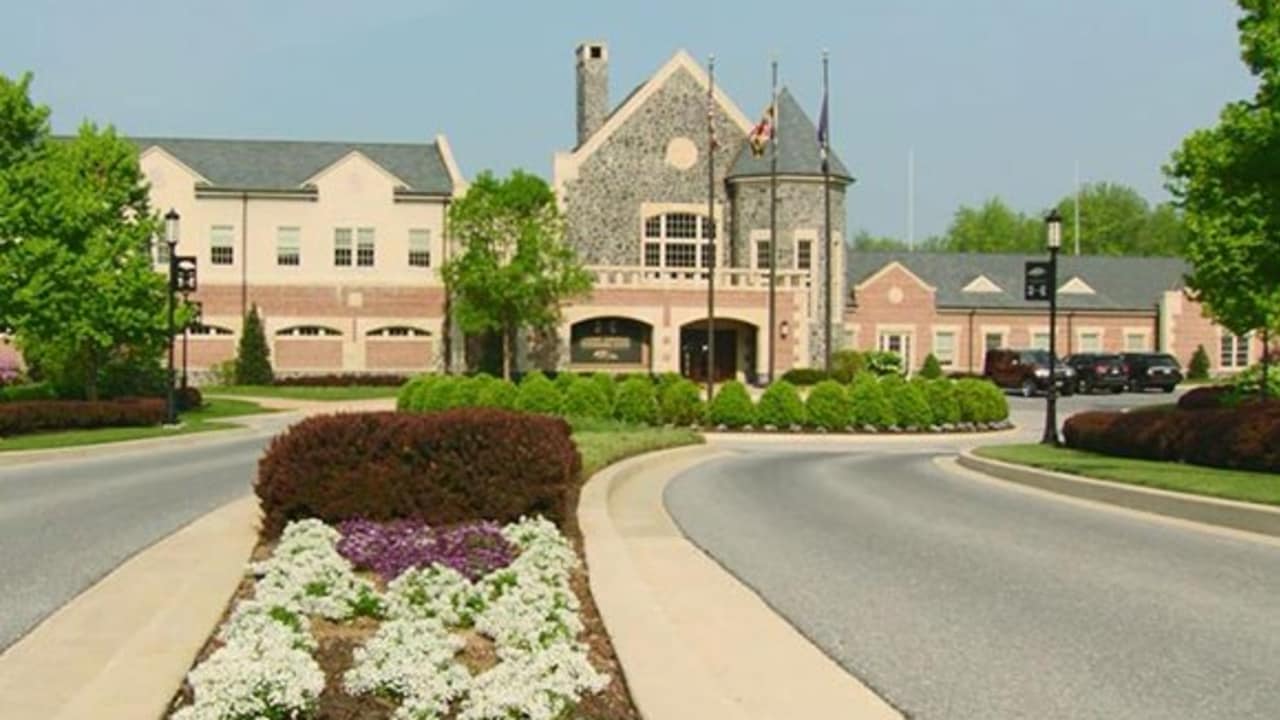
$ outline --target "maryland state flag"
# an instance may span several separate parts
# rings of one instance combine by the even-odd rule
[[[764,115],[758,124],[753,128],[748,137],[748,142],[754,157],[762,157],[769,142],[773,137],[775,122],[775,106],[771,104],[765,111]]]

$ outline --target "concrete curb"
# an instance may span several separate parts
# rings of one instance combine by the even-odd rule
[[[1280,537],[1280,508],[1215,498],[1199,496],[1060,473],[980,457],[964,450],[957,459],[958,465],[1000,479],[1056,493],[1155,514],[1242,531]]]
[[[680,472],[724,453],[714,447],[695,446],[643,455],[609,467],[592,477],[583,489],[578,508],[592,592],[624,670],[632,696],[644,720],[682,720],[690,717],[747,720],[787,717],[865,718],[899,720],[902,716],[813,645],[750,590],[685,538],[665,510],[661,494],[669,481]]]
[[[245,566],[257,538],[258,511],[255,497],[249,496],[229,503],[143,550],[48,618],[0,655],[0,716],[8,720],[86,720],[102,718],[152,720],[163,716],[172,697],[244,575]]]
[[[184,435],[138,439],[61,448],[14,451],[0,453],[0,467],[9,467],[51,461],[58,461],[115,456],[156,448],[171,449],[209,445],[250,437],[260,432],[255,428],[238,425],[234,427]],[[260,414],[226,418],[225,423],[234,425],[244,418],[262,417]]]

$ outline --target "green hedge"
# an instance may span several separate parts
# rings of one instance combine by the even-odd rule
[[[932,415],[932,421],[936,426],[953,425],[961,422],[961,411],[956,392],[955,383],[946,379],[922,380],[921,385]]]
[[[526,412],[544,414],[554,414],[559,412],[561,408],[561,393],[555,384],[540,372],[534,371],[524,376],[521,380],[516,398],[515,409]]]
[[[681,378],[661,388],[658,400],[659,406],[659,417],[662,423],[683,426],[699,424],[705,420],[706,406],[703,400],[700,389],[697,384],[687,378]]]
[[[0,386],[0,402],[28,402],[58,399],[55,390],[49,383],[43,382],[16,385]]]
[[[643,378],[635,377],[626,380],[619,386],[614,407],[614,415],[617,419],[632,423],[649,424],[655,423],[658,417],[658,409],[656,389],[653,383]]]
[[[755,407],[745,386],[740,381],[731,381],[722,385],[709,406],[708,415],[710,423],[717,426],[722,425],[728,428],[739,428],[754,424],[756,416]]]
[[[611,407],[603,390],[594,382],[584,380],[568,383],[568,389],[564,393],[564,398],[561,409],[563,414],[569,417],[578,417],[600,419],[606,419],[612,416]]]
[[[850,390],[850,400],[853,424],[860,429],[864,427],[886,428],[895,424],[893,409],[879,381],[871,374],[863,373],[856,376]]]
[[[831,431],[843,430],[850,424],[852,412],[848,392],[843,384],[832,380],[824,380],[814,386],[806,399],[806,417],[809,425]]]
[[[961,415],[962,422],[985,423],[997,422],[1007,419],[1009,412],[1007,399],[1002,391],[990,381],[973,379],[956,380],[956,393]]]
[[[895,422],[900,428],[922,430],[932,423],[932,412],[924,395],[917,384],[912,383],[897,375],[887,375],[880,381],[892,410]]]

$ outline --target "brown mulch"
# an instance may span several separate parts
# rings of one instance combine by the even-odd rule
[[[318,643],[316,659],[326,676],[326,687],[319,699],[316,720],[388,720],[396,706],[385,699],[372,696],[350,696],[342,689],[341,676],[351,667],[353,651],[377,631],[378,621],[366,618],[338,623],[321,619],[312,619],[311,626]],[[571,577],[571,586],[581,602],[581,617],[585,629],[580,639],[588,646],[590,661],[596,669],[610,675],[610,683],[601,693],[585,697],[579,705],[575,717],[585,720],[642,720],[632,701],[623,672],[590,591],[587,572],[579,568]],[[491,641],[473,631],[462,634],[467,643],[458,657],[474,674],[494,666],[497,658]],[[228,618],[235,604],[252,596],[254,578],[247,572],[227,606],[216,627],[220,627]],[[563,530],[580,556],[584,558],[582,537],[573,513]],[[185,682],[168,705],[170,713],[192,701],[191,689]],[[251,555],[253,562],[267,559],[274,547],[274,542],[259,542]],[[218,648],[219,644],[211,634],[192,667],[202,662]]]

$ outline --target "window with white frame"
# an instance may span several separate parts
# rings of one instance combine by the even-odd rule
[[[323,326],[309,325],[295,326],[282,329],[276,332],[276,336],[285,337],[336,337],[341,336],[341,332],[335,329]]]
[[[808,239],[799,239],[796,243],[796,248],[795,267],[799,270],[807,270],[811,269],[812,255],[812,240]]]
[[[672,212],[648,217],[644,220],[642,263],[647,267],[693,268],[713,266],[715,259],[714,244],[716,233],[714,224],[705,216],[687,212]]]
[[[277,228],[277,266],[300,266],[300,227],[282,226]]]
[[[1094,353],[1101,352],[1102,348],[1101,336],[1099,332],[1095,331],[1081,331],[1079,335],[1078,344],[1078,351],[1084,353]]]
[[[1005,334],[1001,331],[986,331],[983,336],[983,345],[984,349],[983,362],[986,363],[985,353],[994,350],[1003,349],[1005,345]]]
[[[408,264],[412,267],[430,267],[431,262],[430,253],[430,229],[410,229],[409,236]]]
[[[210,262],[214,265],[232,265],[234,261],[234,227],[226,225],[213,225],[210,232]]]
[[[368,331],[366,337],[425,337],[431,334],[427,331],[419,328],[408,326],[387,326]]]
[[[1126,332],[1124,338],[1124,347],[1125,351],[1134,352],[1142,352],[1148,350],[1147,334],[1143,332]]]
[[[955,357],[955,353],[956,333],[951,330],[938,330],[934,332],[933,345],[933,354],[938,360],[940,365],[944,367],[950,367],[954,365]]]
[[[348,267],[352,265],[353,255],[353,233],[351,228],[335,228],[334,233],[334,265],[341,267],[343,266]]]
[[[1035,332],[1032,334],[1031,349],[1044,350],[1049,349],[1050,343],[1050,334],[1046,331],[1042,332]]]
[[[771,255],[771,241],[767,240],[757,240],[755,243],[755,267],[759,269],[767,269],[770,267]]]
[[[1220,367],[1224,369],[1242,369],[1247,367],[1249,363],[1250,339],[1249,335],[1239,336],[1223,332],[1220,343]]]
[[[358,228],[356,235],[357,240],[356,255],[356,265],[362,267],[372,267],[375,263],[375,232],[373,228]]]

